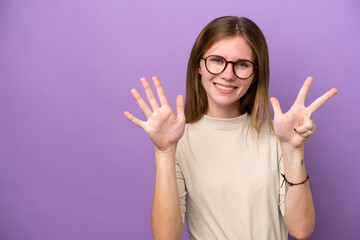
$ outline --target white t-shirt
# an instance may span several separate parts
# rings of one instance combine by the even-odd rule
[[[239,239],[256,240],[287,240],[288,233],[283,219],[284,213],[285,183],[281,188],[283,168],[283,159],[279,143],[276,136],[270,132],[267,121],[264,122],[259,138],[256,130],[248,130],[250,115],[244,114],[238,117],[229,119],[218,119],[204,115],[202,119],[195,123],[186,124],[184,135],[180,140],[177,146],[176,157],[176,172],[182,219],[186,218],[190,239],[205,240]]]

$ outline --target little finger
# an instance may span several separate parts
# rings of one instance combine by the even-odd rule
[[[178,95],[176,99],[176,103],[177,115],[179,117],[184,117],[184,97],[182,95]]]

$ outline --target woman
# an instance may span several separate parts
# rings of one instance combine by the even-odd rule
[[[171,109],[159,80],[153,76],[153,80],[161,106],[159,106],[148,82],[144,77],[140,80],[145,90],[151,110],[135,89],[130,91],[147,117],[147,122],[141,121],[128,112],[123,114],[148,134],[155,146],[156,172],[151,222],[154,239],[180,239],[182,233],[184,218],[186,217],[190,239],[287,239],[287,231],[296,238],[305,239],[312,233],[315,221],[314,207],[303,157],[303,147],[305,140],[313,134],[315,126],[309,116],[320,106],[337,93],[337,89],[332,89],[308,106],[304,106],[305,96],[312,81],[311,77],[307,78],[297,97],[295,102],[288,112],[282,113],[278,100],[274,98],[270,99],[274,112],[274,125],[263,118],[271,119],[268,100],[269,67],[266,41],[260,29],[249,19],[229,16],[215,19],[206,26],[199,35],[193,47],[188,64],[185,109],[182,95],[178,96],[176,100],[177,115]]]

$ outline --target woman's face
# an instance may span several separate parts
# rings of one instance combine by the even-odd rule
[[[229,63],[224,71],[217,75],[209,73],[205,66],[205,60],[201,59],[200,63],[199,74],[201,74],[201,78],[202,84],[207,94],[208,104],[208,109],[205,114],[213,117],[224,118],[236,117],[240,115],[239,109],[240,107],[239,99],[247,92],[252,82],[254,74],[249,79],[240,79],[234,74],[233,65]],[[240,36],[235,36],[222,39],[211,46],[203,55],[203,57],[207,57],[211,55],[216,55],[221,56],[228,61],[232,61],[234,62],[240,59],[254,62],[254,55],[250,46],[244,38]]]

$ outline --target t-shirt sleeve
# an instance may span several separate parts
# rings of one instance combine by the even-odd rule
[[[182,223],[184,223],[186,208],[186,197],[187,193],[186,189],[185,180],[181,167],[177,159],[177,158],[175,159],[176,175],[177,184],[179,199],[180,206],[182,221]]]

